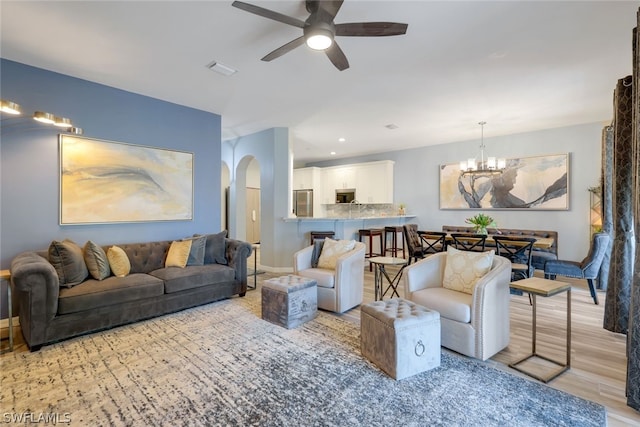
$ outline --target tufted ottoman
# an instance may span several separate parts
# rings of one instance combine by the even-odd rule
[[[441,351],[440,346],[440,314],[407,300],[398,298],[384,301],[377,301],[361,306],[361,351],[363,355],[394,379],[399,380],[431,369],[440,366]]]
[[[293,275],[290,275],[277,278],[270,279],[263,282],[261,293],[262,301],[262,319],[289,329],[294,328],[307,321],[316,317],[317,313],[317,288],[315,280]]]

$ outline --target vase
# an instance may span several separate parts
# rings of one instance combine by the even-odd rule
[[[476,234],[488,235],[488,232],[486,227],[483,227],[479,226],[474,228],[476,229],[474,230]]]

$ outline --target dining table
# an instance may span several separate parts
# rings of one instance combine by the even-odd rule
[[[534,237],[536,239],[532,246],[535,248],[544,249],[548,249],[552,247],[554,243],[554,238]],[[533,237],[531,236],[519,236],[504,234],[488,234],[486,241],[489,242],[493,242],[492,236],[494,236],[519,238],[523,237]],[[418,231],[418,233],[421,237],[421,238],[432,242],[433,240],[422,236],[427,236],[432,233],[424,231]],[[512,242],[513,246],[523,246],[528,243],[525,241],[519,241],[515,240]],[[452,243],[453,239],[450,232],[445,237],[445,243]],[[469,240],[473,240],[473,238],[469,238]]]

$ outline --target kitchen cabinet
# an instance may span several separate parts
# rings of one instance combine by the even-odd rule
[[[323,168],[322,171],[323,191],[322,202],[325,204],[333,204],[336,202],[335,197],[336,190],[349,189],[355,189],[355,196],[359,203],[393,203],[393,161],[377,161],[364,163]]]
[[[309,189],[316,189],[320,184],[321,179],[320,172],[320,168],[316,167],[309,167],[307,168],[301,168],[293,170],[293,181],[292,185],[294,190]]]

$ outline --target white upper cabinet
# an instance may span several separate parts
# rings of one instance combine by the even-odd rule
[[[355,195],[357,200],[361,203],[393,203],[393,161],[378,161],[373,162],[322,168],[322,203],[327,204],[333,204],[336,202],[335,197],[336,190],[355,189]]]
[[[320,168],[314,167],[305,168],[293,169],[293,181],[292,185],[294,190],[309,189],[318,190],[321,183],[320,174]]]

